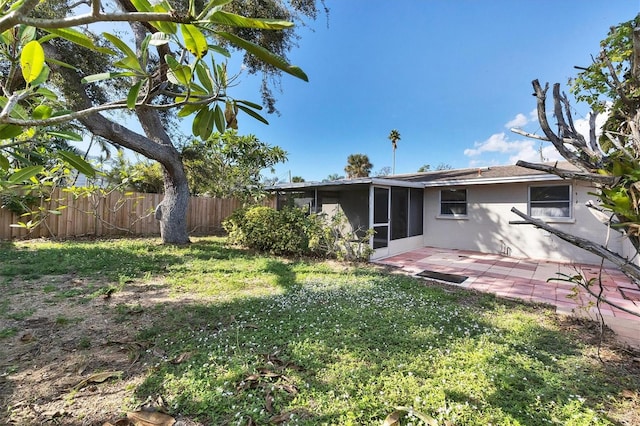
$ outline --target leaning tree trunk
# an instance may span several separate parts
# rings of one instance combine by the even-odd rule
[[[165,196],[156,210],[156,216],[160,221],[160,230],[163,243],[174,244],[185,244],[189,242],[186,220],[189,197],[188,183],[180,155],[166,131],[157,110],[146,107],[138,107],[135,112],[145,134],[133,131],[97,112],[77,119],[93,134],[102,137],[115,145],[130,149],[149,159],[158,161],[163,167]],[[51,63],[51,69],[60,75],[64,81],[63,90],[68,103],[72,109],[81,110],[93,106],[86,86],[81,83],[81,77],[76,71]],[[64,61],[64,55],[58,50],[56,45],[50,43],[45,46],[47,57]]]

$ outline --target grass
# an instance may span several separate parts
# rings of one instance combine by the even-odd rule
[[[138,339],[148,341],[171,363],[146,354],[150,367],[142,384],[132,391],[139,402],[160,394],[169,405],[171,414],[192,417],[209,424],[267,424],[287,419],[289,424],[378,425],[400,405],[432,417],[439,424],[474,425],[597,425],[618,424],[625,390],[639,390],[640,378],[626,371],[627,365],[597,362],[594,347],[584,342],[581,330],[566,331],[547,308],[502,301],[491,296],[425,285],[422,280],[381,272],[367,266],[350,266],[329,262],[278,258],[225,247],[222,239],[205,238],[187,247],[160,246],[156,240],[119,240],[94,242],[20,243],[0,248],[0,278],[30,278],[69,273],[88,278],[106,277],[116,289],[128,280],[160,280],[171,288],[176,300],[152,306],[153,323],[139,332]],[[121,322],[139,306],[114,305],[113,318]],[[402,424],[420,424],[416,416],[408,416]],[[5,307],[0,312],[2,316],[20,315]],[[181,302],[183,293],[189,293],[190,302]],[[6,329],[0,336],[12,334]]]

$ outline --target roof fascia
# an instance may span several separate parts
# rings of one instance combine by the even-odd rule
[[[546,181],[562,181],[567,180],[555,175],[529,175],[527,176],[516,176],[495,178],[467,179],[462,179],[441,181],[423,182],[425,187],[467,186],[474,185],[502,184],[513,183],[545,182]]]

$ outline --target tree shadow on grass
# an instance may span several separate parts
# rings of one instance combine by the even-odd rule
[[[580,357],[581,343],[559,332],[537,324],[528,324],[523,332],[495,331],[495,326],[483,320],[474,311],[439,305],[440,296],[452,296],[439,290],[386,283],[372,288],[307,288],[296,282],[295,267],[279,261],[269,262],[264,271],[278,275],[279,286],[290,290],[288,294],[185,307],[170,305],[162,306],[163,319],[155,337],[155,342],[172,341],[165,349],[170,359],[189,352],[189,362],[175,364],[165,363],[152,373],[136,391],[137,398],[143,400],[152,395],[171,395],[177,411],[213,424],[244,420],[266,425],[273,417],[291,414],[298,417],[300,424],[343,423],[350,421],[360,424],[380,422],[397,405],[411,405],[418,396],[424,399],[433,391],[442,391],[446,396],[445,404],[466,403],[483,407],[492,414],[524,424],[544,424],[553,419],[545,409],[556,403],[585,416],[597,411],[601,402],[611,392],[621,392],[620,385],[584,386],[590,374],[600,377],[599,368],[584,361],[578,373],[565,360]],[[436,365],[451,357],[470,357],[459,347],[487,345],[487,339],[501,352],[469,367],[469,374],[489,368],[495,384],[483,395],[475,396],[462,389],[439,383]],[[581,406],[571,408],[572,395],[586,394]],[[434,416],[439,406],[432,405],[427,413]],[[485,301],[483,309],[490,316],[492,309]],[[419,298],[430,300],[425,305]]]

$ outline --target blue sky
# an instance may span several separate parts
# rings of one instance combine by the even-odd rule
[[[271,125],[266,126],[246,116],[241,117],[239,133],[256,135],[260,140],[284,148],[289,154],[289,162],[277,166],[275,176],[285,181],[290,173],[311,180],[320,180],[333,173],[343,174],[347,156],[353,153],[367,154],[374,166],[374,172],[392,164],[391,142],[386,138],[393,128],[402,134],[396,154],[396,173],[414,173],[421,165],[446,163],[456,168],[512,164],[519,158],[537,161],[539,144],[509,132],[508,126],[516,124],[532,132],[540,129],[530,116],[535,107],[531,80],[566,83],[576,72],[574,65],[587,66],[610,26],[633,18],[640,10],[640,0],[609,0],[605,1],[551,0],[325,0],[331,12],[300,30],[301,40],[290,56],[291,62],[301,67],[309,76],[308,84],[286,75],[282,80],[282,92],[277,94],[279,115],[268,116]],[[259,79],[243,74],[240,84],[229,93],[239,99],[259,101]],[[545,157],[555,159],[554,155],[545,144]],[[586,112],[578,106],[578,120]]]

